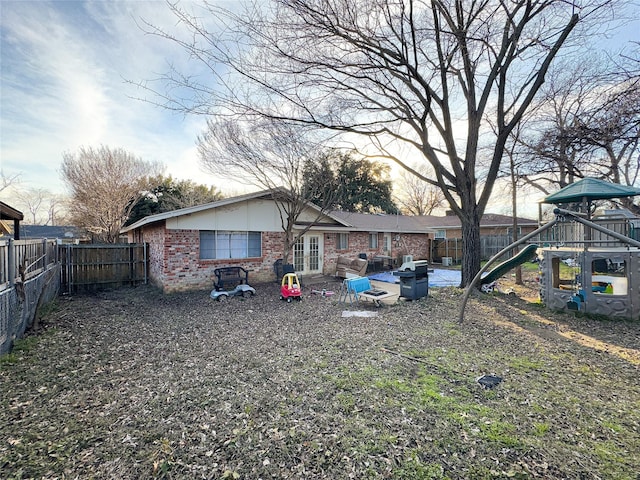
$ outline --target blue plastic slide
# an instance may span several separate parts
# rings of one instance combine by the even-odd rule
[[[509,271],[519,265],[528,261],[534,257],[539,245],[533,244],[528,245],[516,255],[498,265],[481,278],[480,283],[484,285],[491,283],[495,281]]]

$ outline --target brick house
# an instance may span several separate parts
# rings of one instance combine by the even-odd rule
[[[213,283],[213,271],[219,267],[241,266],[251,271],[249,275],[250,284],[277,280],[274,265],[281,257],[284,247],[284,235],[277,205],[272,199],[270,191],[262,191],[215,202],[149,216],[123,229],[121,233],[126,234],[129,242],[145,242],[149,245],[149,280],[165,292],[211,288]],[[404,255],[412,255],[415,260],[423,259],[431,261],[434,240],[443,221],[445,228],[454,227],[457,217],[424,217],[364,214],[334,211],[323,215],[316,206],[310,204],[295,226],[298,231],[309,229],[294,246],[290,260],[299,275],[334,275],[338,256],[352,257],[366,256],[371,263],[379,262],[387,266],[401,264]]]
[[[281,258],[284,247],[284,236],[277,207],[268,190],[210,203],[149,216],[121,230],[131,242],[146,242],[149,246],[149,275],[151,282],[166,292],[211,288],[214,268],[230,266],[241,266],[251,271],[249,281],[257,283],[276,280],[274,263]],[[332,212],[320,217],[318,208],[310,204],[295,227],[299,230],[310,228],[293,248],[291,261],[299,275],[334,274],[338,257],[342,255],[354,257],[364,253],[371,259],[377,256],[394,258],[408,251],[425,259],[427,254],[426,232],[405,216],[352,214],[341,212]]]

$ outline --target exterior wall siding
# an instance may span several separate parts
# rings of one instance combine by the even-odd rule
[[[200,235],[199,230],[166,230],[163,224],[154,226],[146,227],[143,232],[143,240],[149,244],[149,274],[151,283],[168,293],[191,290],[201,290],[212,289],[215,276],[213,271],[217,268],[232,266],[240,266],[250,271],[249,276],[249,283],[262,283],[275,280],[273,265],[276,260],[281,257],[283,248],[283,234],[275,232],[262,232],[262,257],[243,259],[234,259],[216,260],[200,259],[199,239]]]
[[[349,232],[348,237],[348,249],[344,250],[336,250],[338,233],[325,233],[324,238],[324,274],[331,275],[335,273],[337,258],[340,256],[356,257],[361,253],[366,253],[368,260],[378,255],[384,255],[383,250],[383,241],[384,233],[378,233],[378,249],[373,249],[369,248],[369,232]],[[391,251],[391,256],[395,261],[398,266],[401,264],[403,255],[412,254],[415,260],[429,260],[429,250],[430,240],[428,234],[396,234],[392,234]]]
[[[164,259],[165,229],[163,225],[156,224],[144,228],[141,235],[137,235],[136,238],[132,238],[130,233],[129,242],[143,242],[148,243],[149,267],[149,282],[159,288],[163,288],[164,278],[164,267],[163,269]]]

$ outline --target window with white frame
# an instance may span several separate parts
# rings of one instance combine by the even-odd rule
[[[378,233],[376,232],[370,232],[369,235],[369,248],[372,249],[377,249],[378,247]]]
[[[446,239],[446,230],[442,229],[441,230],[437,230],[434,237],[436,239]]]
[[[202,230],[200,233],[200,259],[237,259],[261,257],[261,232],[225,231],[208,231]]]
[[[337,236],[336,242],[336,246],[337,250],[347,250],[348,248],[348,233],[338,233]]]

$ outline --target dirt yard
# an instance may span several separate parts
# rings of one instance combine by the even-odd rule
[[[429,298],[382,307],[339,305],[336,296],[322,297],[303,290],[303,302],[281,302],[276,284],[256,285],[256,297],[217,303],[204,292],[164,295],[148,287],[61,298],[43,320],[43,329],[17,344],[13,353],[0,359],[0,471],[3,478],[133,479],[156,478],[189,479],[501,479],[639,479],[640,460],[640,323],[600,320],[553,312],[521,298],[536,298],[535,283],[522,287],[501,283],[503,293],[513,288],[517,294],[473,295],[463,324],[456,323],[462,291],[454,288],[431,289]],[[486,374],[502,377],[495,389],[483,388],[477,380]],[[343,311],[367,311],[373,317],[343,316]],[[337,291],[340,284],[328,282],[313,287]]]

